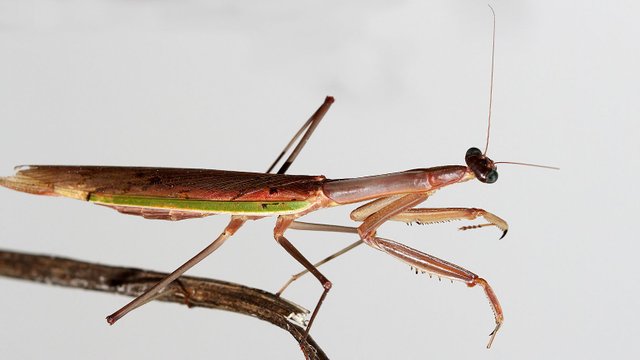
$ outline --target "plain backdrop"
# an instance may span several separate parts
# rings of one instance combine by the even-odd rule
[[[485,1],[456,0],[422,1],[1,1],[0,6],[0,175],[9,175],[18,164],[67,164],[184,167],[263,171],[293,133],[329,94],[337,100],[289,173],[345,178],[449,164],[462,164],[469,146],[484,147],[488,101],[492,17]],[[636,1],[491,1],[497,12],[496,72],[490,154],[495,161],[523,161],[559,166],[561,171],[502,165],[497,184],[465,183],[439,192],[424,205],[482,207],[508,220],[511,230],[505,239],[498,241],[499,231],[489,228],[460,233],[461,222],[428,226],[384,225],[381,234],[468,268],[491,282],[505,310],[505,323],[491,350],[483,348],[493,327],[492,313],[481,290],[413,274],[408,266],[364,246],[321,269],[334,284],[311,333],[332,359],[365,359],[472,358],[476,359],[637,358],[639,336],[637,238],[640,114],[639,28],[640,6]],[[0,354],[5,358],[300,359],[299,348],[287,333],[265,322],[236,314],[158,303],[148,304],[111,327],[103,317],[129,301],[125,297],[48,286],[2,278],[0,282]],[[216,237],[228,219],[224,216],[178,222],[151,221],[69,199],[38,197],[2,189],[0,193],[0,244],[1,248],[170,272]],[[272,240],[273,218],[249,223],[211,257],[188,273],[276,291],[300,266]],[[289,237],[309,259],[318,260],[355,240],[350,235],[291,232]],[[311,309],[322,288],[309,276],[292,286],[284,296]],[[307,220],[348,225],[350,206],[315,212]]]

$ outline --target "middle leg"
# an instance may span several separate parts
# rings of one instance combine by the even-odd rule
[[[338,233],[350,233],[357,234],[358,232],[356,227],[343,226],[328,224],[309,223],[307,222],[294,221],[290,224],[289,229],[313,231],[340,232]],[[317,268],[357,247],[363,243],[362,240],[358,240],[338,251],[313,264],[313,266]],[[306,269],[291,276],[291,278],[278,290],[279,291],[275,294],[279,296],[294,282],[310,271]]]
[[[332,283],[310,262],[284,237],[284,233],[294,220],[296,218],[292,216],[279,216],[274,229],[274,237],[279,244],[293,257],[318,279],[324,289],[313,311],[305,332],[305,337],[308,335],[314,320],[325,298],[332,286]]]

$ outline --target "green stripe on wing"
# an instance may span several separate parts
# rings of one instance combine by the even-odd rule
[[[239,214],[260,214],[295,213],[312,205],[307,201],[280,201],[276,202],[262,201],[218,201],[164,198],[137,196],[115,195],[107,195],[91,194],[88,200],[99,204],[127,206],[147,208],[202,211],[203,212]]]

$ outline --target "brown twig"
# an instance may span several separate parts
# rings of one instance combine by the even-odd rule
[[[265,291],[231,283],[210,279],[183,276],[169,286],[156,300],[230,311],[255,317],[273,324],[289,332],[299,344],[306,358],[316,360],[329,359],[310,336],[304,339],[304,329],[287,319],[291,316],[302,318],[307,314],[308,310]],[[51,256],[27,254],[0,250],[0,275],[20,279],[62,286],[115,293],[130,296],[139,296],[167,274],[130,268],[107,266]]]

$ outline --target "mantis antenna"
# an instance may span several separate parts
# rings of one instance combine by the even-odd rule
[[[494,77],[495,59],[495,49],[496,27],[496,15],[494,10],[492,6],[488,4],[493,16],[492,41],[491,59],[490,82],[489,104],[488,115],[488,122],[486,139],[486,143],[483,155],[486,155],[488,149],[490,136],[493,94]],[[494,164],[509,164],[527,166],[551,169],[556,170],[560,169],[557,167],[529,163],[515,162],[508,162],[494,162]]]
[[[496,26],[496,17],[495,12],[492,6],[488,5],[492,13],[493,17],[492,42],[491,60],[490,83],[489,105],[488,116],[488,125],[487,130],[486,143],[483,155],[487,155],[486,154],[488,150],[489,141],[491,126],[492,103],[493,95],[494,75],[495,55],[495,48]]]

